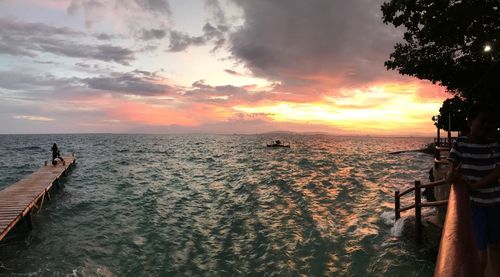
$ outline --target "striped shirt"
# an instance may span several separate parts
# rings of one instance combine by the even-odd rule
[[[488,140],[484,143],[481,144],[472,142],[469,137],[463,136],[458,138],[453,144],[448,157],[448,160],[458,163],[462,163],[461,168],[462,176],[467,180],[473,183],[486,176],[494,170],[496,166],[500,166],[500,144],[492,140]],[[500,205],[500,182],[496,182],[488,186],[479,189],[471,190],[470,198],[474,204],[482,206],[491,205]]]

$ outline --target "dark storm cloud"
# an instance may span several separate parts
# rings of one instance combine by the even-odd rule
[[[12,20],[0,19],[0,54],[5,54],[19,56],[36,57],[38,52],[43,52],[50,53],[55,55],[76,58],[87,58],[110,62],[114,62],[125,65],[134,59],[134,51],[118,46],[105,44],[95,45],[82,44],[72,40],[75,38],[84,38],[83,33],[66,28],[62,28],[54,27],[40,23],[29,23]]]
[[[231,53],[258,76],[282,81],[286,84],[299,84],[330,76],[339,76],[347,83],[368,82],[387,75],[383,64],[393,47],[398,35],[393,29],[383,24],[380,18],[380,6],[383,0],[358,0],[354,1],[334,0],[259,0],[255,1],[233,0],[243,10],[244,24],[230,36]]]

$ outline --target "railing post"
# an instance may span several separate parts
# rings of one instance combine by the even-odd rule
[[[397,190],[395,192],[395,221],[397,221],[400,217],[400,192],[401,191]]]
[[[414,192],[415,196],[415,222],[416,238],[417,244],[419,244],[421,240],[421,205],[420,207],[421,201],[421,193],[420,188],[421,182],[417,180],[416,182],[415,180],[415,188]]]

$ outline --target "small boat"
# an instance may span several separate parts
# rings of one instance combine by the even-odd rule
[[[267,147],[281,147],[290,148],[290,143],[286,144],[283,144],[280,140],[276,140],[276,141],[270,144],[267,144]]]

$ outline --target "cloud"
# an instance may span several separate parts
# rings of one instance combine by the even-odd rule
[[[188,98],[193,102],[197,102],[210,103],[216,105],[230,106],[233,105],[247,103],[256,103],[263,100],[270,100],[275,97],[272,93],[265,91],[260,91],[256,92],[247,90],[246,86],[242,87],[232,86],[234,85],[212,86],[207,84],[202,80],[193,83],[192,88],[185,91],[184,96]]]
[[[215,22],[219,25],[227,25],[227,19],[225,13],[220,4],[218,0],[205,0],[205,7],[210,15],[211,15],[211,21]]]
[[[175,52],[183,51],[192,45],[201,45],[205,43],[205,38],[202,36],[198,36],[196,37],[176,31],[171,31],[170,34],[170,43],[168,47],[168,51]]]
[[[54,64],[52,65],[58,64],[57,62],[49,61],[38,60],[34,60],[35,63],[42,64]]]
[[[136,29],[137,26],[143,28],[153,22],[161,22],[161,24],[167,23],[171,14],[171,10],[169,2],[165,0],[111,0],[107,1],[85,0],[72,0],[66,8],[66,12],[71,15],[83,14],[84,22],[85,26],[89,29],[94,28],[95,25],[105,21],[105,24],[112,24],[120,26],[124,25],[131,29]],[[150,20],[154,17],[154,21]]]
[[[168,1],[164,0],[135,0],[135,1],[139,7],[143,7],[150,11],[151,11],[155,13],[166,14],[171,14],[171,11],[170,6]]]
[[[89,88],[98,90],[109,91],[116,93],[147,96],[171,94],[174,90],[174,89],[168,85],[159,83],[160,80],[150,76],[142,76],[136,72],[131,72],[129,73],[115,73],[108,76],[93,77],[80,79],[82,83],[86,84]]]
[[[163,29],[151,29],[147,30],[142,30],[142,32],[140,38],[143,40],[151,40],[158,39],[156,40],[162,39],[167,36],[167,31]]]
[[[4,41],[0,41],[0,54],[6,54],[14,56],[20,56],[35,57],[37,56],[33,53],[24,49],[20,48],[13,43],[7,43]]]
[[[52,97],[56,95],[70,97],[78,97],[79,95],[96,94],[100,91],[109,92],[118,95],[155,96],[177,93],[177,89],[164,83],[167,81],[160,77],[154,72],[136,70],[131,72],[125,73],[114,72],[107,75],[101,75],[93,77],[82,78],[78,77],[60,78],[49,74],[41,75],[33,75],[28,73],[24,73],[11,71],[0,71],[0,88],[22,91],[24,96],[31,95],[33,98],[42,99],[48,95],[40,95],[40,91],[53,94]],[[76,64],[86,70],[89,65],[85,64]]]
[[[241,76],[244,75],[236,71],[229,69],[225,69],[224,71],[229,74],[232,75],[237,76]]]
[[[37,116],[19,115],[15,115],[17,116],[13,116],[13,118],[18,119],[33,121],[51,121],[55,120],[55,119],[47,117],[41,116]]]
[[[309,87],[311,93],[311,86],[323,85],[327,87],[353,85],[372,81],[382,78],[394,78],[395,74],[386,72],[383,64],[397,39],[394,29],[382,24],[380,17],[380,6],[382,0],[373,1],[365,0],[353,1],[331,0],[314,0],[308,1],[294,0],[286,1],[264,0],[256,1],[232,0],[242,9],[244,18],[242,26],[230,34],[230,50],[234,58],[238,59],[257,76],[282,82],[284,87]]]
[[[115,38],[115,36],[111,34],[101,33],[97,34],[94,34],[94,37],[100,40],[110,40]]]
[[[90,64],[82,63],[83,62],[79,62],[74,65],[76,66],[84,69],[88,69],[92,67]]]
[[[31,45],[32,49],[43,52],[48,52],[56,55],[60,55],[75,58],[89,58],[109,62],[115,62],[124,65],[129,65],[130,61],[134,60],[134,52],[128,49],[122,47],[110,45],[88,45],[80,44],[68,41],[55,40],[48,38],[37,38],[32,40],[36,45]]]
[[[70,39],[77,38],[85,38],[83,33],[66,28],[53,27],[42,23],[29,23],[12,20],[0,19],[0,54],[7,54],[17,56],[21,56],[36,57],[38,52],[49,53],[59,56],[63,56],[77,58],[94,59],[109,62],[115,62],[124,65],[128,65],[130,61],[135,60],[133,51],[123,47],[105,44],[97,45],[84,44]]]
[[[84,33],[65,27],[56,27],[52,26],[42,23],[32,23],[22,22],[12,19],[0,18],[1,36],[12,36],[16,37],[23,36],[27,34],[34,36],[80,36],[84,35]]]
[[[199,36],[191,36],[187,34],[177,31],[170,31],[169,37],[170,43],[168,47],[168,51],[175,52],[183,51],[184,50],[191,46],[198,46],[203,45],[209,42],[213,41],[214,45],[213,52],[223,46],[226,40],[225,35],[229,28],[223,25],[214,26],[207,22],[203,27],[203,35]]]
[[[14,71],[0,71],[0,87],[11,90],[45,90],[54,88],[63,89],[71,86],[75,83],[76,79],[72,78],[58,78],[54,76],[49,74],[41,75],[34,75],[26,73]]]

